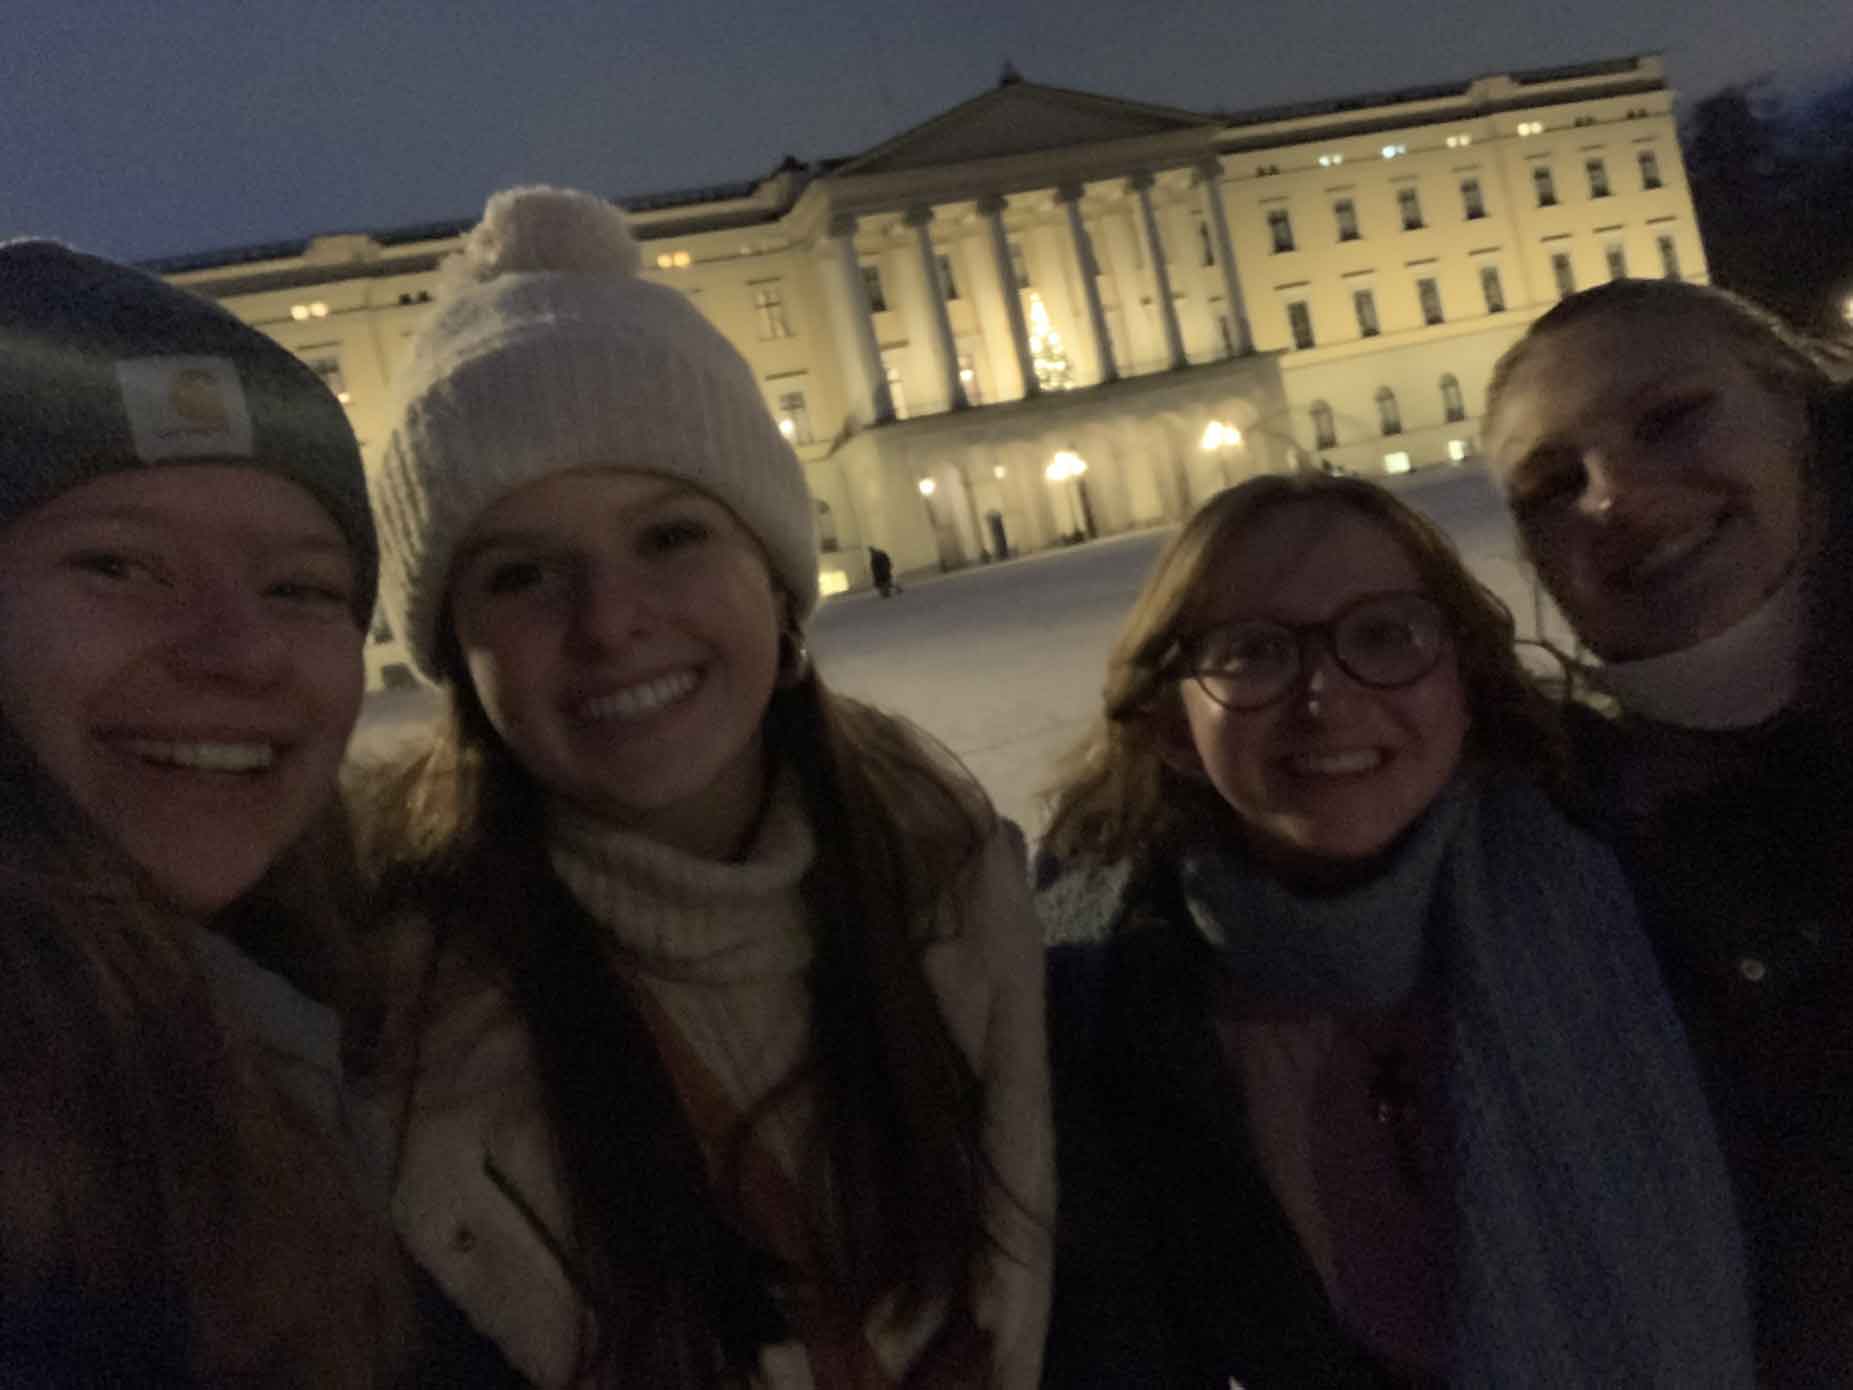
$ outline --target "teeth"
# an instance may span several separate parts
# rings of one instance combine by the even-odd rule
[[[1373,770],[1384,762],[1383,753],[1375,748],[1351,751],[1296,755],[1290,759],[1290,766],[1296,774],[1311,776],[1333,776],[1352,775]]]
[[[698,676],[690,669],[662,676],[585,703],[580,710],[580,716],[588,720],[615,719],[620,721],[641,719],[686,696],[698,683]]]
[[[275,747],[266,743],[222,743],[216,742],[182,743],[138,739],[125,741],[124,746],[128,752],[149,762],[214,772],[243,773],[264,770],[272,766],[275,759]]]

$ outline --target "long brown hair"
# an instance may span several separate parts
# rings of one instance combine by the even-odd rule
[[[580,1372],[607,1386],[709,1387],[751,1369],[763,1343],[785,1339],[769,1287],[776,1264],[724,1221],[699,1148],[646,1025],[617,980],[594,925],[550,869],[543,838],[545,792],[500,742],[465,674],[449,680],[449,712],[434,743],[376,774],[366,788],[367,856],[379,876],[378,912],[383,923],[412,912],[434,924],[440,953],[459,951],[508,989],[531,1036],[572,1210],[571,1271],[597,1333],[580,1344]],[[799,1189],[823,1269],[806,1271],[864,1317],[890,1295],[903,1316],[941,1298],[950,1308],[943,1341],[973,1333],[969,1286],[974,1260],[994,1237],[985,1227],[980,1082],[949,1032],[921,963],[923,924],[941,919],[995,824],[986,799],[967,773],[911,726],[832,692],[812,673],[774,693],[766,715],[769,749],[796,771],[818,850],[801,888],[814,933],[810,1062],[742,1122],[746,1131],[805,1087],[816,1117]],[[451,644],[446,669],[463,672]]]
[[[1349,510],[1381,526],[1408,554],[1425,588],[1449,617],[1472,725],[1467,754],[1512,765],[1556,788],[1563,773],[1562,741],[1551,702],[1525,675],[1515,654],[1515,623],[1502,602],[1467,570],[1445,533],[1385,489],[1363,479],[1318,474],[1256,476],[1207,500],[1165,548],[1128,614],[1109,656],[1102,711],[1046,796],[1052,814],[1043,845],[1058,856],[1086,855],[1109,860],[1160,850],[1201,827],[1227,824],[1231,812],[1208,783],[1176,770],[1163,755],[1167,740],[1178,736],[1184,717],[1171,657],[1178,641],[1202,624],[1216,591],[1216,577],[1253,528],[1282,506],[1310,502]]]
[[[305,1380],[354,1388],[382,1383],[395,1359],[404,1288],[386,1224],[362,1209],[338,1143],[287,1102],[223,1028],[187,933],[202,927],[161,905],[138,871],[90,825],[0,719],[0,1032],[0,1087],[9,1113],[0,1144],[0,1381],[49,1385],[218,1383],[286,1364]],[[260,948],[278,966],[297,944],[339,931],[321,912],[335,901],[326,882],[299,897],[285,868],[207,930],[245,919],[275,925],[260,901],[294,919]],[[332,982],[339,952],[324,942],[310,973]]]

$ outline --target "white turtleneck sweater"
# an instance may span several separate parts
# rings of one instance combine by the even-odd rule
[[[504,992],[453,962],[440,962],[394,1197],[395,1219],[410,1251],[519,1371],[542,1387],[568,1386],[584,1310],[549,1246],[564,1244],[568,1215],[526,1031]],[[551,830],[551,862],[577,901],[607,930],[618,969],[649,995],[743,1113],[801,1064],[809,1038],[811,935],[798,887],[816,849],[791,778],[780,779],[751,854],[739,864],[704,860],[569,812],[556,813]],[[961,931],[930,944],[923,960],[950,1030],[985,1085],[985,1150],[999,1182],[987,1207],[991,1229],[1017,1260],[991,1253],[975,1273],[977,1318],[994,1336],[993,1386],[1032,1388],[1037,1382],[1048,1307],[1054,1191],[1039,931],[1024,883],[1020,842],[1001,827],[962,882],[947,892],[947,912],[960,908]],[[868,1332],[879,1359],[898,1374],[930,1336],[940,1314],[935,1310],[905,1327],[878,1315]],[[796,1175],[806,1113],[801,1105],[780,1107],[758,1131],[777,1160]],[[757,1381],[776,1390],[812,1385],[804,1349],[789,1344],[765,1352]],[[401,962],[429,955],[431,933],[413,924]]]

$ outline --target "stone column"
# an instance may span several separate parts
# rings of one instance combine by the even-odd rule
[[[873,325],[866,287],[854,242],[857,219],[852,215],[838,215],[829,222],[827,257],[831,263],[842,310],[837,347],[850,383],[850,415],[859,427],[893,420],[893,404]],[[848,331],[849,342],[841,341],[841,329]]]
[[[962,409],[968,404],[958,375],[957,354],[929,227],[935,213],[930,207],[917,206],[909,209],[904,218],[905,224],[914,230],[917,242],[920,272],[924,276],[929,323],[929,340],[936,369],[944,388],[946,409]]]
[[[1212,155],[1196,166],[1196,176],[1223,283],[1225,303],[1230,316],[1235,355],[1245,355],[1253,350],[1238,270],[1221,193],[1222,169],[1220,160]]]
[[[1177,369],[1188,365],[1173,298],[1163,245],[1149,193],[1154,184],[1153,176],[1147,171],[1140,171],[1128,180],[1128,189],[1136,194],[1139,208],[1139,222],[1147,256],[1155,281],[1170,369]]]
[[[986,223],[1016,360],[1023,384],[1023,397],[1027,399],[1039,395],[1040,387],[1029,346],[1028,331],[1002,216],[1007,201],[1001,195],[989,195],[977,201],[977,209]]]
[[[1080,212],[1081,186],[1065,185],[1058,189],[1056,197],[1065,210],[1071,246],[1081,281],[1099,374],[1098,381],[1104,383],[1115,381],[1119,376],[1098,283],[1098,271],[1091,242]]]

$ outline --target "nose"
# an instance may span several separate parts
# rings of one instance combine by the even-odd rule
[[[1641,493],[1641,478],[1633,462],[1623,452],[1610,447],[1585,449],[1582,458],[1583,486],[1576,503],[1578,512],[1586,518],[1602,522],[1625,520],[1632,515]]]
[[[580,577],[573,594],[571,633],[574,644],[583,650],[604,652],[618,648],[645,632],[650,624],[651,603],[648,587],[629,568],[612,566],[589,572]]]
[[[1309,713],[1329,705],[1334,694],[1346,684],[1327,635],[1309,632],[1302,636],[1300,650],[1300,675],[1294,699],[1295,706]]]
[[[268,688],[281,680],[289,660],[291,642],[274,615],[268,611],[264,596],[246,584],[228,579],[208,581],[189,594],[182,626],[170,648],[171,659],[178,670],[196,679],[256,689]]]

